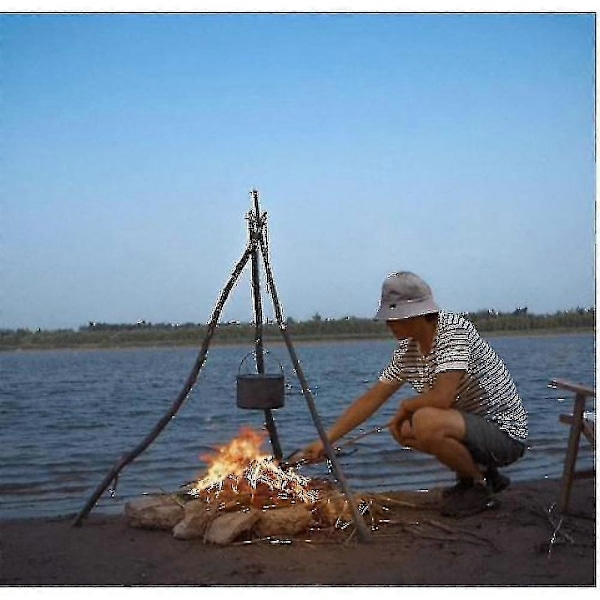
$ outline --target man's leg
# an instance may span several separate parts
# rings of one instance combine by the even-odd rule
[[[410,422],[404,421],[399,438],[400,443],[432,455],[462,478],[471,478],[475,480],[483,480],[483,476],[477,464],[466,447],[462,442],[466,432],[465,422],[463,416],[459,411],[451,409],[439,409],[431,407],[425,407],[415,412]]]
[[[426,407],[414,412],[410,423],[404,423],[399,436],[400,443],[435,456],[438,460],[456,473],[459,482],[442,507],[442,514],[457,517],[475,514],[492,507],[493,502],[483,474],[468,448],[463,443],[466,433],[466,422],[461,412],[452,409],[448,410]]]

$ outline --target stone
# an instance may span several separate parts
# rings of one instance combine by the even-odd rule
[[[186,540],[203,538],[210,523],[214,518],[215,511],[210,509],[205,502],[198,500],[193,500],[186,503],[184,507],[184,518],[175,525],[172,530],[173,536],[177,539]]]
[[[259,519],[261,515],[260,511],[255,509],[251,509],[247,511],[224,513],[220,515],[211,522],[207,529],[204,540],[209,543],[224,545],[231,543],[235,540],[243,533],[251,530]]]
[[[255,527],[255,532],[259,537],[282,536],[292,536],[308,529],[314,522],[313,516],[308,506],[304,505],[292,505],[294,506],[266,510],[262,512],[261,517]]]
[[[135,499],[125,504],[125,515],[129,525],[138,528],[160,530],[172,530],[175,525],[184,517],[184,509],[172,496],[164,495],[153,495]]]

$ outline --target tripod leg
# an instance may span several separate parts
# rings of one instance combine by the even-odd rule
[[[267,280],[278,324],[282,334],[295,370],[298,377],[313,420],[325,449],[326,454],[330,461],[336,477],[349,503],[353,518],[361,542],[368,542],[371,538],[370,533],[354,501],[347,481],[335,454],[332,446],[323,427],[313,398],[291,340],[289,333],[283,320],[283,316],[276,289],[268,257],[268,249],[265,239],[261,236],[260,244]]]
[[[216,329],[221,312],[230,293],[255,248],[255,244],[249,244],[240,260],[235,267],[229,280],[223,289],[215,307],[200,351],[190,374],[178,396],[169,409],[152,430],[130,453],[121,457],[102,481],[77,516],[73,522],[73,526],[79,526],[93,508],[101,496],[122,469],[136,458],[156,439],[180,408],[191,392],[201,369],[205,362],[210,341]]]
[[[251,267],[252,293],[254,304],[255,330],[255,351],[257,372],[261,374],[265,373],[264,360],[263,331],[263,320],[262,301],[260,287],[259,253],[258,242],[261,235],[262,228],[258,203],[258,193],[254,190],[253,195],[255,206],[255,213],[250,215],[249,222],[249,233],[250,239],[256,241],[256,245],[251,257]],[[269,437],[275,459],[281,462],[283,455],[273,415],[271,409],[264,409],[265,424]]]

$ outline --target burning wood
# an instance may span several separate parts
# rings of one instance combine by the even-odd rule
[[[264,436],[246,427],[231,443],[218,449],[214,455],[202,457],[208,465],[207,473],[192,484],[188,484],[177,494],[142,498],[128,503],[125,511],[130,525],[137,527],[172,530],[174,536],[179,539],[201,538],[206,542],[226,545],[243,535],[264,537],[296,535],[313,527],[336,529],[343,529],[352,522],[352,514],[347,499],[328,482],[302,476],[292,467],[282,469],[273,457],[261,452]],[[366,496],[356,500],[362,515],[370,514],[373,526],[380,510],[375,507],[373,499]]]
[[[229,491],[235,495],[251,495],[251,504],[256,505],[254,499],[275,503],[279,500],[312,504],[318,499],[318,492],[310,487],[310,480],[291,469],[285,470],[281,469],[274,458],[260,452],[264,438],[261,434],[245,427],[238,437],[225,446],[219,449],[216,455],[202,457],[209,465],[208,473],[195,484],[188,492],[193,497],[204,498],[209,502],[220,496],[227,496]]]

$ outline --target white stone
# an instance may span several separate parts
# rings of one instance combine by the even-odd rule
[[[308,529],[314,522],[313,516],[308,506],[304,505],[295,505],[289,507],[270,509],[263,511],[260,519],[256,525],[255,530],[256,534],[261,537],[280,536],[292,536]]]
[[[243,533],[251,530],[262,514],[254,508],[247,511],[226,513],[220,515],[210,523],[207,529],[205,537],[205,541],[210,543],[223,545],[231,543]]]
[[[185,540],[201,538],[205,535],[208,525],[214,517],[215,512],[207,507],[206,502],[196,500],[185,503],[184,510],[184,518],[175,525],[173,529],[173,536],[177,539]]]
[[[170,530],[184,517],[184,509],[172,496],[164,495],[154,495],[152,496],[145,496],[126,503],[125,508],[125,515],[130,526],[134,527],[147,529]]]

